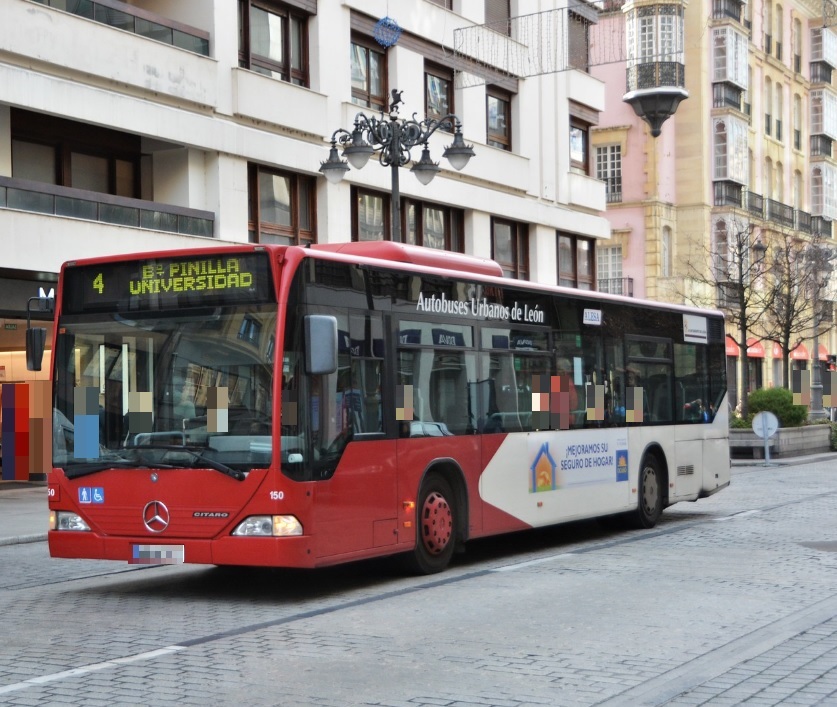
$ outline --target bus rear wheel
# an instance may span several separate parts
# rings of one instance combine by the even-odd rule
[[[638,506],[633,519],[633,525],[638,528],[647,529],[654,527],[662,514],[663,506],[663,477],[659,462],[653,454],[649,454],[644,457],[641,467],[639,478],[639,493]]]
[[[454,551],[456,542],[456,507],[454,493],[448,481],[440,474],[432,473],[425,478],[420,490],[416,517],[416,547],[407,558],[408,569],[420,574],[430,574],[440,572],[448,566]]]

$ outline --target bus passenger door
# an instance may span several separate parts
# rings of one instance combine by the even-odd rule
[[[314,482],[314,528],[317,558],[325,558],[356,554],[361,557],[365,552],[396,543],[396,505],[395,440],[386,438],[383,421],[382,387],[384,370],[382,316],[375,313],[352,313],[347,315],[337,310],[339,344],[338,349],[338,370],[332,374],[312,377],[312,397],[318,401],[312,407],[312,435],[315,439]]]

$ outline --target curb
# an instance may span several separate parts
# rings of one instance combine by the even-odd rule
[[[0,546],[6,546],[29,543],[42,542],[47,541],[47,533],[40,534],[36,534],[13,537],[0,538]]]

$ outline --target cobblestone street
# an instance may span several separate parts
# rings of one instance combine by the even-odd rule
[[[404,577],[387,562],[363,563],[314,572],[175,567],[140,569],[113,563],[49,559],[43,541],[0,546],[3,643],[0,647],[0,705],[226,704],[412,707],[424,705],[521,707],[528,705],[828,705],[837,702],[837,471],[832,460],[806,464],[735,467],[731,487],[708,499],[668,509],[657,529],[617,533],[590,522],[471,543],[447,573],[427,578]]]

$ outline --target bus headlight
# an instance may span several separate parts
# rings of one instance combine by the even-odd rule
[[[76,513],[60,511],[50,511],[49,527],[51,530],[68,531],[90,531],[90,528],[84,520]]]
[[[291,515],[279,515],[273,516],[266,515],[262,516],[250,516],[238,525],[233,532],[233,536],[247,536],[278,537],[299,536],[303,534],[302,525],[296,517]]]

